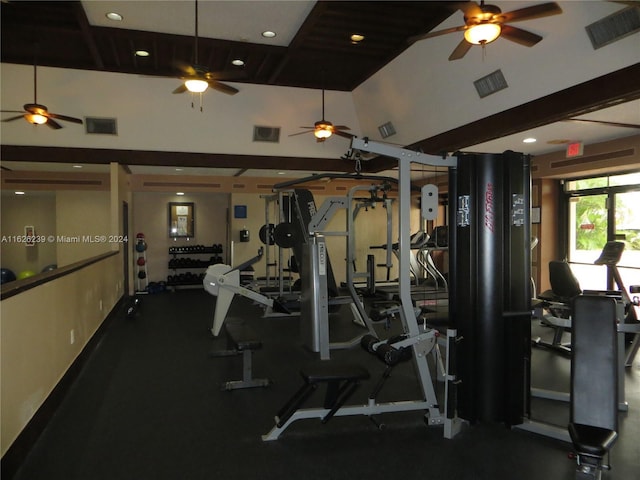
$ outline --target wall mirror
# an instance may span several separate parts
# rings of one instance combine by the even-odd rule
[[[168,206],[168,214],[169,238],[194,237],[195,233],[195,220],[194,203],[183,203],[171,202]]]

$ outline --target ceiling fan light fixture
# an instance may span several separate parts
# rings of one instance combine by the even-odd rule
[[[468,28],[464,33],[464,37],[469,43],[477,45],[485,45],[494,41],[500,36],[501,30],[501,25],[494,23],[479,23]]]
[[[206,91],[208,87],[208,82],[200,79],[190,79],[185,81],[185,86],[187,90],[193,93],[202,93]]]
[[[327,126],[321,126],[320,128],[316,128],[314,131],[314,136],[319,139],[324,139],[329,138],[332,134],[332,133],[331,129]]]
[[[24,116],[27,120],[27,121],[33,124],[40,125],[45,124],[47,121],[47,117],[44,116],[40,114],[34,113],[29,113]]]

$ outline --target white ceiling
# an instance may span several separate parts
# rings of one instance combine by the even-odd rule
[[[199,0],[198,5],[198,34],[202,37],[284,46],[288,45],[315,4],[315,1],[295,0],[278,1],[244,0],[227,1]],[[122,1],[86,1],[81,2],[91,25],[98,26],[157,32],[189,36],[195,34],[195,1]],[[115,12],[124,16],[122,21],[110,21],[105,15],[110,12]],[[261,33],[268,30],[275,32],[276,36],[272,38],[264,38]]]

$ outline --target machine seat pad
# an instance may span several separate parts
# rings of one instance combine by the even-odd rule
[[[314,384],[323,382],[342,381],[358,381],[370,378],[369,372],[362,366],[355,364],[349,364],[335,363],[332,361],[323,361],[321,362],[306,366],[300,372],[304,380],[308,384]]]
[[[617,437],[617,431],[594,426],[574,423],[570,423],[568,427],[570,436],[578,453],[600,457],[604,456],[609,449],[611,448]]]
[[[262,348],[262,342],[257,338],[257,334],[250,328],[243,324],[236,324],[230,323],[225,326],[228,339],[237,351],[252,350],[257,350]]]

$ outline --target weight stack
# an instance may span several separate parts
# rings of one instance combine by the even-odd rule
[[[459,383],[457,391],[457,408],[459,416],[471,422],[503,422],[509,425],[520,424],[528,410],[531,305],[530,263],[530,158],[524,154],[508,151],[501,154],[465,154],[458,157],[458,166],[450,169],[449,185],[450,205],[449,217],[450,233],[450,288],[449,309],[451,322],[461,340],[457,348],[457,363]]]

